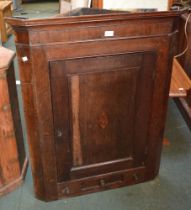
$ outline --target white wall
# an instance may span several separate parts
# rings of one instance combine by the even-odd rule
[[[106,9],[127,9],[144,8],[156,8],[160,11],[167,10],[168,2],[168,0],[103,0],[103,7]]]

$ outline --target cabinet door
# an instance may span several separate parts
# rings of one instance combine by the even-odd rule
[[[57,165],[58,182],[65,182],[78,179],[121,171],[138,167],[143,166],[146,157],[147,139],[149,124],[149,117],[152,98],[156,57],[154,52],[135,52],[131,53],[99,56],[70,59],[50,62],[50,74],[52,99],[54,118],[55,140],[55,150]]]

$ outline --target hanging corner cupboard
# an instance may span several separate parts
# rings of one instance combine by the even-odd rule
[[[47,201],[125,186],[139,183],[151,180],[158,175],[162,145],[171,75],[173,54],[175,50],[177,34],[177,27],[179,20],[179,12],[164,12],[131,14],[124,12],[94,15],[84,15],[89,11],[83,8],[79,16],[71,16],[31,20],[8,19],[8,23],[12,25],[15,32],[15,40],[19,64],[25,115],[27,124],[29,149],[36,196],[40,199]]]

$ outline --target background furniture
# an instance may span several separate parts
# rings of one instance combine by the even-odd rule
[[[171,83],[169,95],[171,97],[188,97],[189,93],[191,89],[191,81],[190,79],[180,64],[177,59],[174,59],[173,66],[172,76],[171,79]]]
[[[16,88],[14,72],[13,61],[15,54],[13,51],[0,47],[0,196],[11,191],[21,184],[23,180],[26,171],[27,165],[27,160],[25,155],[22,131],[18,104]]]
[[[27,20],[9,19],[8,22],[14,27],[16,38],[16,45],[19,63],[25,114],[27,125],[30,154],[36,196],[40,199],[48,201],[66,197],[84,194],[138,183],[151,180],[158,174],[169,92],[175,41],[179,14],[173,12],[137,14],[122,13],[101,15],[101,10],[98,15],[33,20]],[[90,10],[84,10],[88,15]]]
[[[11,27],[8,25],[6,23],[4,19],[6,17],[11,17],[12,15],[11,7],[12,3],[12,1],[0,1],[0,26],[1,36],[1,40],[2,42],[6,42],[9,34],[11,34],[12,30],[11,32]]]
[[[181,17],[180,26],[179,30],[180,32],[178,40],[179,44],[178,49],[178,53],[182,52],[185,48],[187,44],[188,44],[188,49],[186,53],[182,56],[178,58],[179,62],[189,78],[191,79],[191,53],[190,55],[191,49],[191,17],[188,23],[187,31],[188,35],[188,43],[186,41],[184,30],[186,20],[189,14],[183,14]],[[190,129],[191,129],[191,92],[190,90],[186,98],[179,98],[175,99],[176,102],[182,114]]]
[[[99,9],[103,8],[103,0],[92,0],[92,7],[95,8],[101,8]]]

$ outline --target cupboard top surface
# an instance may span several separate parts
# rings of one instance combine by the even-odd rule
[[[174,12],[176,11],[170,12],[165,12],[167,11],[161,12],[157,12],[139,13],[119,12],[113,12],[106,14],[92,14],[88,15],[83,14],[83,12],[78,16],[59,16],[51,18],[41,19],[27,19],[21,20],[23,19],[10,18],[6,18],[7,22],[13,26],[29,26],[27,27],[34,26],[46,26],[57,25],[86,22],[101,22],[114,20],[135,19],[136,19],[159,18],[180,16],[181,12]]]

